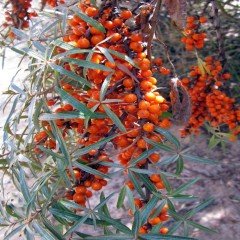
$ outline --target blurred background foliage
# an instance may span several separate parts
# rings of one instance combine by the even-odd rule
[[[189,0],[187,3],[187,15],[196,16],[203,15],[207,17],[208,21],[201,27],[207,34],[207,41],[203,49],[199,50],[199,56],[202,58],[211,55],[222,61],[224,67],[224,71],[232,73],[232,78],[224,87],[230,96],[236,98],[236,101],[239,105],[240,99],[240,70],[239,66],[240,56],[240,1],[228,0],[216,0],[212,1],[206,0],[205,1]],[[187,52],[180,40],[182,36],[178,28],[169,19],[167,11],[162,11],[160,15],[160,22],[158,29],[163,42],[167,45],[170,57],[177,71],[178,77],[186,77],[189,71],[189,67],[196,64],[196,55],[192,52]],[[161,43],[155,42],[155,46],[154,50],[156,56],[161,56],[166,64],[168,61],[164,53],[165,49]],[[167,78],[162,78],[161,85],[167,82]],[[221,45],[219,50],[219,44]]]

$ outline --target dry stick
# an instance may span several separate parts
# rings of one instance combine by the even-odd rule
[[[151,28],[151,30],[148,38],[147,45],[147,55],[149,60],[151,61],[152,59],[152,53],[151,49],[152,43],[154,36],[158,21],[158,19],[157,18],[160,11],[161,6],[162,2],[162,0],[157,0],[157,3],[150,22]]]
[[[216,31],[217,42],[218,44],[219,56],[221,61],[223,65],[223,67],[226,63],[226,55],[224,49],[224,40],[223,35],[221,29],[221,25],[219,15],[219,11],[215,0],[212,0],[211,3],[212,3],[213,21],[214,26]]]

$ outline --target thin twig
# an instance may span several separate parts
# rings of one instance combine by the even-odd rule
[[[148,37],[147,44],[147,55],[150,61],[152,60],[152,51],[151,49],[152,45],[152,41],[154,37],[155,31],[157,26],[158,20],[157,18],[160,11],[161,6],[162,2],[162,0],[157,0],[157,3],[152,17],[150,21],[151,29],[150,33]]]

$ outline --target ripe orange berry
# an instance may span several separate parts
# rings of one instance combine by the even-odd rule
[[[85,49],[85,48],[89,48],[90,47],[90,43],[88,39],[86,38],[80,38],[77,42],[77,47]]]
[[[148,101],[142,100],[139,102],[139,106],[138,104],[139,109],[146,110],[149,108],[150,104]]]
[[[104,35],[95,35],[91,37],[91,43],[95,45],[96,45],[102,41],[104,40]]]
[[[150,155],[149,158],[152,163],[157,163],[160,159],[160,155],[158,153],[154,153]]]
[[[124,79],[123,83],[124,87],[128,88],[132,88],[134,85],[134,80],[130,78],[125,78],[127,79]]]
[[[124,100],[124,102],[131,103],[135,103],[133,102],[137,101],[137,96],[134,94],[130,93],[130,94],[125,95]]]
[[[100,182],[93,182],[91,186],[93,190],[98,191],[102,189],[102,186]]]
[[[154,217],[156,218],[149,219],[148,222],[152,225],[156,225],[160,223],[161,221],[162,220],[158,217]]]
[[[150,180],[155,183],[160,182],[161,182],[161,178],[160,175],[156,174],[153,174],[150,176]]]
[[[88,16],[93,17],[97,16],[98,12],[98,9],[94,7],[88,7],[85,11],[85,12]]]
[[[111,38],[110,41],[116,43],[114,42],[118,42],[122,37],[121,34],[118,33],[114,33]]]
[[[154,124],[152,123],[148,123],[150,122],[146,123],[143,125],[143,130],[147,132],[153,132],[154,130]]]
[[[37,133],[34,138],[35,143],[36,142],[39,142],[45,139],[45,137],[46,139],[48,135],[47,134],[45,131],[40,131],[42,132]]]
[[[163,234],[167,234],[169,230],[168,229],[167,227],[163,227],[160,229],[160,233]]]
[[[93,196],[91,195],[93,195],[91,191],[87,190],[86,193],[86,197],[89,198]]]
[[[159,189],[164,189],[165,187],[162,181],[155,183],[156,188]]]
[[[134,190],[134,185],[130,180],[126,182],[126,185],[130,188],[128,189]]]
[[[126,20],[132,17],[132,12],[128,10],[124,10],[120,13],[120,17],[125,20]]]
[[[75,188],[75,192],[81,194],[85,194],[87,190],[85,186],[81,185],[80,185]]]
[[[207,22],[207,18],[203,16],[202,15],[199,19],[199,22],[202,23],[202,24]]]
[[[73,195],[73,199],[76,203],[83,204],[86,202],[85,196],[82,194],[76,193]]]
[[[75,169],[73,170],[76,180],[80,180],[81,178],[81,171],[77,169]]]
[[[148,110],[139,110],[137,113],[138,117],[142,119],[147,118],[148,118],[150,114]]]
[[[154,101],[156,99],[156,95],[152,92],[149,92],[144,95],[145,100],[147,100],[149,102]]]
[[[114,26],[117,27],[121,26],[123,22],[120,18],[115,18],[113,21]]]
[[[144,139],[139,139],[137,142],[137,146],[142,149],[146,149],[147,148],[147,144]]]

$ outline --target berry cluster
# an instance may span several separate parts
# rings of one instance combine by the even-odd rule
[[[30,11],[31,5],[32,0],[10,0],[11,8],[11,10],[5,12],[5,18],[6,22],[4,24],[5,27],[9,26],[13,26],[16,28],[25,29],[29,27],[29,21],[32,17],[36,17],[37,15],[38,14],[34,11]],[[11,33],[10,36],[13,36],[13,33]]]
[[[224,92],[220,90],[221,86],[228,80],[232,77],[229,73],[222,73],[222,67],[220,62],[215,60],[210,56],[205,58],[205,62],[203,63],[205,70],[204,75],[199,66],[193,66],[189,74],[189,78],[182,78],[182,84],[186,86],[188,90],[191,97],[192,103],[192,115],[189,121],[189,125],[187,127],[182,133],[183,137],[188,131],[196,133],[206,120],[214,127],[222,125],[227,125],[232,132],[236,135],[239,133],[238,127],[240,119],[239,114],[239,110],[234,104],[235,100],[227,96]]]
[[[168,75],[170,70],[162,66],[162,60],[158,57],[151,62],[146,55],[146,45],[140,30],[131,31],[125,21],[134,17],[131,11],[127,10],[113,12],[110,6],[100,10],[90,4],[89,0],[79,2],[78,6],[83,13],[92,18],[97,16],[97,20],[107,31],[102,30],[89,24],[76,14],[68,21],[69,31],[62,40],[80,49],[91,49],[104,48],[112,54],[113,61],[100,51],[95,51],[89,59],[89,54],[81,53],[71,54],[69,58],[80,60],[87,60],[106,67],[109,71],[98,69],[87,69],[86,77],[93,87],[85,90],[81,87],[76,87],[62,81],[61,88],[77,100],[97,113],[107,114],[111,111],[121,122],[122,127],[116,126],[112,118],[108,117],[100,119],[90,119],[87,126],[83,119],[62,119],[56,120],[56,124],[62,131],[64,138],[68,139],[68,129],[72,129],[78,136],[77,143],[80,149],[86,147],[114,134],[119,134],[112,141],[118,153],[115,159],[110,159],[103,145],[98,150],[94,149],[82,156],[80,162],[88,164],[99,172],[106,174],[110,169],[103,162],[111,162],[116,159],[122,165],[128,167],[130,161],[140,156],[143,152],[152,147],[145,139],[156,142],[162,142],[165,138],[156,131],[156,128],[169,128],[171,124],[170,120],[161,115],[169,109],[169,104],[157,90],[157,80],[152,74],[157,71],[164,75]],[[91,197],[92,193],[89,188],[95,191],[101,190],[103,186],[107,186],[107,181],[98,175],[90,174],[78,168],[74,168],[75,178],[73,188],[67,192],[66,197],[82,205],[86,204],[87,198]],[[48,122],[42,122],[47,131],[39,132],[35,137],[36,145],[42,144],[50,148],[55,148],[56,143],[47,132],[51,132],[51,128]],[[55,113],[75,111],[72,105],[59,101],[60,97],[56,97],[48,100],[48,105]],[[160,155],[153,152],[150,156],[138,161],[136,167],[143,168],[148,164],[156,164],[160,159]],[[66,70],[71,71],[83,77],[83,68],[75,64],[60,61]],[[157,217],[150,219],[148,224],[139,230],[147,233],[146,226],[157,224],[156,220],[167,221],[166,213],[164,209]],[[149,178],[156,187],[157,191],[165,188],[159,175],[153,175]],[[108,77],[110,79],[103,99],[101,95],[101,90]],[[130,180],[125,180],[130,189],[134,190],[135,186]],[[133,61],[128,58],[123,58],[121,54],[132,57]],[[167,228],[161,228],[161,233],[167,233]],[[64,49],[58,48],[57,53],[64,52]],[[41,153],[37,145],[35,151]],[[69,171],[68,176],[72,177]]]
[[[186,27],[184,30],[184,35],[185,35],[181,40],[185,45],[186,50],[188,51],[192,51],[195,49],[200,49],[204,47],[204,41],[206,37],[206,33],[199,31],[199,28],[200,24],[204,24],[207,21],[205,17],[203,16],[199,17],[189,16],[187,18],[187,22]]]

